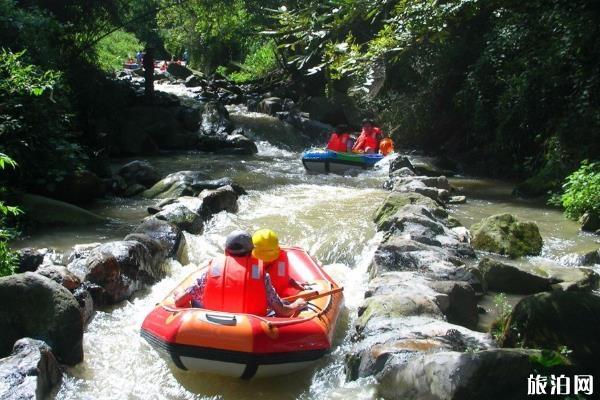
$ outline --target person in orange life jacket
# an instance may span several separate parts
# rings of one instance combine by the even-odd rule
[[[370,153],[374,153],[378,152],[379,141],[383,136],[381,129],[373,125],[373,121],[369,119],[363,120],[361,135],[358,138],[356,143],[351,151],[357,152]]]
[[[332,133],[326,149],[338,152],[344,152],[351,151],[348,149],[349,137],[350,137],[348,133],[346,133],[347,129],[344,125],[338,125],[333,133]]]
[[[299,299],[290,304],[285,303],[279,296],[273,286],[269,274],[265,273],[263,279],[267,306],[278,316],[284,317],[293,315],[295,312],[305,307],[306,303],[303,299]],[[175,305],[178,307],[183,307],[191,304],[194,307],[203,308],[205,303],[204,295],[207,290],[208,279],[206,271],[197,279],[196,283],[187,288],[183,293],[175,294]],[[225,250],[227,256],[238,257],[250,257],[253,247],[252,239],[249,234],[243,231],[235,231],[227,236]]]

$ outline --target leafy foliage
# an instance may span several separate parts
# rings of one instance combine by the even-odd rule
[[[564,207],[566,216],[572,219],[577,219],[588,211],[593,216],[600,219],[600,163],[591,163],[584,159],[579,169],[574,172],[567,177],[564,186],[563,184],[564,193],[553,198],[553,203]]]
[[[113,72],[122,69],[124,61],[131,58],[135,59],[135,56],[138,51],[142,50],[143,46],[137,38],[132,34],[120,29],[103,38],[95,44],[95,50],[98,55],[98,65],[104,70],[108,72]]]
[[[4,201],[0,199],[0,277],[9,275],[14,273],[18,260],[16,254],[10,250],[7,241],[13,237],[14,232],[6,227],[6,221],[7,217],[20,215],[21,211],[18,207],[6,205]],[[6,155],[7,154],[0,153],[0,170],[4,170],[8,166],[14,169],[17,165],[16,162]],[[0,187],[0,195],[4,195],[6,191],[4,187]]]
[[[265,43],[256,43],[253,47],[249,49],[250,53],[246,57],[243,63],[237,65],[241,70],[230,73],[224,71],[227,76],[235,82],[242,83],[263,78],[275,70],[278,66],[276,55],[276,45],[272,40]]]
[[[10,175],[10,181],[23,180],[26,184],[50,190],[69,173],[78,169],[87,158],[71,130],[71,107],[67,98],[68,90],[63,84],[61,74],[53,70],[45,70],[24,61],[25,52],[14,53],[3,49],[0,53],[0,115],[0,150],[7,154],[11,154],[15,161],[21,166],[20,175]]]

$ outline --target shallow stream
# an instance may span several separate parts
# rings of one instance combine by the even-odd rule
[[[58,399],[203,399],[213,398],[234,399],[372,399],[374,391],[368,380],[346,383],[343,368],[345,351],[350,344],[353,320],[363,295],[367,266],[378,240],[371,215],[388,194],[380,188],[387,175],[387,166],[355,177],[306,174],[300,160],[300,149],[296,146],[259,141],[259,155],[252,157],[217,156],[198,153],[174,153],[145,158],[164,174],[184,170],[201,170],[213,179],[229,175],[249,192],[239,200],[239,210],[237,214],[219,213],[208,223],[202,235],[186,235],[191,264],[184,266],[172,261],[170,275],[150,289],[115,307],[98,311],[84,334],[85,362],[66,370],[62,387],[50,397]],[[201,263],[221,252],[224,238],[231,230],[242,228],[250,231],[266,226],[278,231],[282,243],[304,246],[345,288],[346,308],[341,317],[333,351],[312,367],[294,375],[268,380],[246,381],[181,371],[159,356],[139,335],[140,326],[147,313],[185,276]],[[500,182],[454,178],[453,185],[464,187],[469,203],[451,207],[451,213],[468,226],[484,217],[500,212],[510,212],[539,224],[545,242],[542,259],[557,260],[566,253],[581,252],[598,248],[596,237],[579,233],[577,224],[564,219],[560,212],[535,203],[514,200],[510,196],[510,187]],[[113,222],[107,225],[41,231],[21,242],[21,246],[50,247],[65,251],[75,244],[121,239],[147,215],[146,207],[155,201],[136,199],[112,199],[99,202],[91,208],[94,212],[112,218]],[[261,141],[261,130],[277,130],[282,124],[274,118],[234,110],[231,118],[238,124],[250,125]],[[127,161],[116,160],[115,168]]]

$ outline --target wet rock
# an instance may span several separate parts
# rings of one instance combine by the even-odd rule
[[[17,341],[14,345],[11,355],[6,358],[0,359],[0,397],[4,400],[25,400],[44,399],[49,394],[50,390],[60,382],[62,375],[61,369],[49,346],[44,341],[28,338],[24,338]]]
[[[203,77],[197,74],[193,74],[185,78],[185,86],[188,87],[198,87],[200,86],[205,87],[207,86],[207,82],[203,78]]]
[[[35,271],[37,273],[50,279],[63,286],[67,289],[72,292],[76,289],[81,285],[81,281],[76,275],[71,272],[64,266],[56,265],[46,266],[42,267]]]
[[[488,258],[483,258],[479,263],[478,268],[482,273],[485,284],[488,290],[498,292],[521,294],[532,294],[549,290],[552,283],[556,283],[546,277],[527,271],[515,265],[511,265]]]
[[[184,79],[184,80],[190,76],[193,75],[193,71],[186,67],[177,63],[170,63],[167,67],[167,72],[172,76],[177,79]]]
[[[453,171],[445,169],[440,168],[433,164],[428,162],[420,161],[412,161],[413,169],[417,175],[421,175],[433,177],[444,176],[454,176],[455,174]]]
[[[335,125],[343,122],[346,120],[343,106],[338,102],[333,99],[329,99],[323,96],[315,96],[308,99],[302,106],[302,110],[308,112],[311,119],[320,121]]]
[[[348,380],[353,380],[363,377],[377,374],[395,365],[402,365],[423,352],[432,353],[451,350],[458,351],[486,349],[492,345],[490,339],[484,334],[428,316],[410,316],[401,318],[395,318],[377,317],[371,318],[360,336],[362,340],[356,344],[346,359],[346,372]]]
[[[86,225],[106,223],[107,219],[71,204],[41,196],[26,194],[21,194],[17,202],[25,212],[26,218],[30,223],[40,225],[71,225],[75,226],[80,225]]]
[[[400,175],[398,174],[393,174],[403,169],[406,169],[412,172],[412,175],[416,175],[414,173],[414,168],[408,157],[399,155],[398,157],[397,157],[390,163],[389,168],[389,172],[390,176],[396,175]]]
[[[90,243],[88,244],[83,244],[75,245],[70,252],[67,257],[66,264],[67,262],[67,269],[78,277],[82,281],[84,280],[87,273],[87,267],[86,269],[87,261],[88,257],[94,249],[101,245],[101,243]]]
[[[147,188],[146,186],[139,184],[131,184],[133,185],[127,187],[123,194],[124,197],[132,197],[140,194],[144,192]]]
[[[50,191],[54,197],[67,203],[80,204],[85,204],[104,195],[106,190],[103,182],[95,173],[85,170],[77,171],[63,179],[57,186],[55,191]]]
[[[416,176],[414,172],[413,171],[406,167],[402,167],[402,168],[395,170],[392,172],[390,172],[390,178],[402,178]],[[394,179],[390,179],[384,183],[384,188],[390,191],[393,187],[393,183],[396,181]]]
[[[146,161],[135,160],[125,165],[119,169],[118,174],[125,179],[128,184],[138,184],[144,187],[150,187],[160,180],[160,176],[156,169],[151,164]]]
[[[432,354],[422,354],[405,363],[399,363],[387,369],[378,377],[379,385],[378,395],[386,399],[474,400],[491,398],[501,400],[526,399],[527,395],[526,381],[531,374],[537,375],[544,368],[544,376],[569,371],[567,366],[554,366],[547,369],[535,360],[543,360],[543,353],[538,350],[516,349],[493,349],[482,351],[462,353],[456,352],[440,352]]]
[[[196,197],[182,196],[173,202],[162,206],[159,211],[147,219],[147,221],[154,220],[160,220],[168,222],[178,227],[180,230],[189,232],[197,235],[203,231],[204,220],[201,214],[202,208],[202,200]]]
[[[586,212],[580,217],[579,221],[582,225],[581,228],[583,231],[594,232],[598,233],[600,230],[600,216],[596,214],[590,212]]]
[[[484,273],[484,278],[490,290],[522,294],[531,294],[543,291],[550,290],[590,291],[598,288],[600,276],[590,268],[569,268],[548,263],[532,265],[514,265],[495,260],[484,258],[478,266]],[[494,282],[490,287],[490,280]],[[492,276],[488,275],[492,270]]]
[[[81,313],[82,318],[84,325],[91,321],[94,313],[94,302],[92,297],[90,293],[86,287],[78,287],[73,293],[73,294],[79,305]]]
[[[219,153],[220,154],[247,155],[257,154],[258,150],[255,143],[250,139],[243,135],[235,133],[230,134],[221,134],[209,136],[210,135],[200,135],[198,139],[197,149],[202,151]]]
[[[23,272],[34,271],[41,265],[44,260],[45,252],[39,251],[38,249],[30,248],[25,248],[17,251],[19,262],[18,272]]]
[[[262,113],[274,116],[279,112],[284,111],[283,102],[282,98],[276,97],[269,97],[262,100],[257,104],[256,108],[256,112]]]
[[[468,282],[450,281],[437,281],[429,284],[432,289],[439,293],[444,294],[447,298],[437,297],[437,303],[441,310],[447,318],[448,322],[464,326],[471,329],[475,329],[478,321],[477,302],[477,296],[472,286]]]
[[[136,237],[135,240],[128,240],[105,243],[93,249],[86,261],[87,274],[85,280],[95,285],[88,288],[94,299],[96,305],[114,304],[129,298],[137,291],[142,289],[164,277],[165,273],[163,263],[166,257],[166,251],[159,242],[147,237],[143,239]]]
[[[18,339],[25,337],[29,337],[43,340],[52,348],[55,355],[60,362],[71,365],[81,362],[83,358],[82,338],[83,334],[83,325],[78,302],[66,288],[47,278],[36,273],[28,272],[0,278],[0,303],[2,307],[0,311],[0,357],[7,356]]]
[[[438,204],[426,197],[416,193],[402,193],[392,192],[386,199],[380,207],[374,212],[374,221],[377,225],[379,230],[385,230],[390,224],[389,219],[403,207],[409,204],[420,204],[434,209],[438,209]]]
[[[182,196],[191,196],[196,195],[201,191],[195,188],[203,183],[210,182],[218,185],[218,181],[206,181],[207,176],[205,173],[198,171],[181,171],[168,175],[142,194],[147,198],[160,198],[164,199],[171,198],[176,198]]]
[[[467,200],[466,196],[452,196],[448,199],[447,203],[450,204],[466,204]]]
[[[200,131],[203,136],[216,136],[225,135],[229,133],[233,130],[233,126],[229,118],[229,113],[223,104],[217,101],[212,101],[205,104],[200,125]]]
[[[487,251],[515,258],[527,255],[536,255],[541,252],[543,241],[536,224],[532,222],[522,222],[509,213],[490,216],[484,219],[471,227],[472,238],[472,243],[473,247],[479,250]]]
[[[167,256],[175,259],[181,262],[185,259],[185,248],[186,244],[185,237],[180,229],[176,225],[169,222],[158,219],[148,219],[140,224],[132,233],[137,233],[144,234],[157,241],[166,249]]]
[[[556,291],[552,292],[536,294],[522,299],[514,308],[509,318],[501,343],[503,347],[519,347],[558,350],[565,345],[571,352],[572,358],[578,362],[591,373],[598,372],[597,355],[600,351],[600,343],[598,339],[600,335],[600,297],[591,293],[581,292],[567,292]]]
[[[582,265],[585,266],[591,266],[596,264],[600,264],[600,249],[592,251],[583,254],[569,254],[565,256],[561,257],[561,263],[565,265],[574,266]]]
[[[225,211],[233,213],[237,212],[238,208],[237,202],[238,198],[238,194],[232,186],[229,185],[223,186],[213,190],[205,190],[200,193],[199,197],[202,201],[201,212],[202,217],[206,220],[213,215],[222,211]]]

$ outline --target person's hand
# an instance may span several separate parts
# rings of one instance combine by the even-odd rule
[[[292,305],[295,310],[299,310],[305,307],[306,307],[307,303],[305,299],[301,298],[296,299]]]

